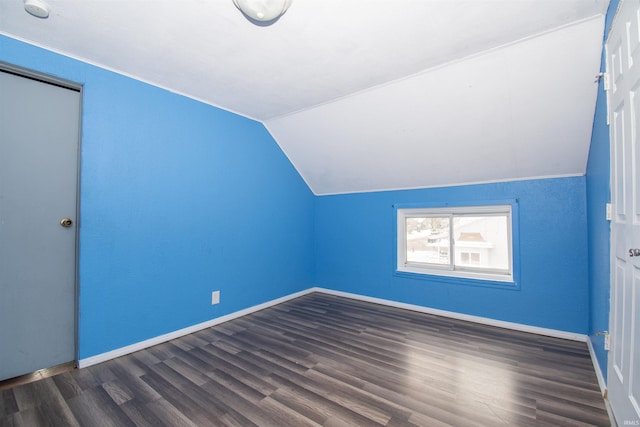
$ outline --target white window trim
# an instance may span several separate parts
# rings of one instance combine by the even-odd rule
[[[514,243],[513,232],[513,214],[511,205],[499,205],[466,206],[446,207],[404,208],[398,208],[396,212],[397,220],[397,258],[396,267],[398,272],[414,273],[418,274],[483,280],[501,282],[514,282],[514,252],[513,247]],[[509,269],[507,273],[484,271],[470,267],[455,266],[455,255],[452,237],[450,252],[452,259],[451,265],[440,266],[432,264],[412,263],[406,261],[406,218],[428,216],[480,215],[507,214],[507,236],[509,244]]]

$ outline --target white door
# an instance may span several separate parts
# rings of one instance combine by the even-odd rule
[[[80,111],[80,92],[0,70],[0,380],[6,379],[75,360],[76,250],[77,173]]]
[[[640,182],[640,147],[639,143],[640,119],[640,0],[622,0],[606,44],[607,72],[610,79],[609,100],[609,113],[611,144],[611,187],[613,210],[611,229],[611,283],[610,328],[611,348],[608,359],[608,397],[618,425],[640,425]]]

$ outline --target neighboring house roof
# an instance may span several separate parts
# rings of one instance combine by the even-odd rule
[[[480,232],[462,232],[457,240],[458,241],[479,242],[486,242],[486,241]]]

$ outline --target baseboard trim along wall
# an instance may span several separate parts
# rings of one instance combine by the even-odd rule
[[[201,323],[185,328],[136,343],[107,352],[86,358],[78,360],[78,368],[83,368],[107,361],[122,356],[193,333],[207,328],[227,322],[270,307],[299,297],[314,292],[313,288],[298,292],[232,313]]]
[[[389,300],[317,287],[313,287],[303,291],[298,292],[198,324],[107,352],[86,358],[78,360],[78,367],[83,368],[103,362],[181,337],[188,334],[239,318],[310,293],[317,292],[404,309],[498,327],[576,341],[586,342],[588,346],[601,389],[605,390],[603,377],[587,335],[509,322],[437,309]]]
[[[595,352],[591,339],[587,339],[587,344],[596,375],[601,392],[604,397],[607,398],[607,391],[606,382],[603,373],[601,369],[597,358]]]

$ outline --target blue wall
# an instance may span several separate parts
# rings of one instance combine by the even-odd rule
[[[588,285],[586,202],[585,177],[536,180],[442,188],[340,195],[318,197],[316,203],[316,286],[428,307],[541,327],[587,334],[589,298]],[[392,205],[406,203],[459,203],[498,199],[518,199],[520,227],[520,289],[463,285],[454,280],[440,281],[418,280],[394,275],[395,247],[395,228]]]
[[[606,123],[607,119],[606,94],[600,81],[587,169],[587,204],[589,248],[590,325],[589,332],[599,365],[606,379],[608,353],[604,350],[603,337],[594,336],[599,331],[608,330],[609,326],[610,256],[609,248],[610,234],[609,236],[610,224],[605,218],[605,204],[610,201],[609,173],[609,128]],[[608,34],[619,0],[611,0],[607,14],[605,34]],[[605,60],[603,51],[601,71],[605,70]]]
[[[259,123],[111,72],[4,37],[0,36],[0,60],[84,84],[82,127],[81,173],[79,355],[82,359],[179,329],[311,287],[313,283],[313,214],[314,196],[264,127]],[[210,302],[212,290],[221,290],[221,304],[213,307]]]

